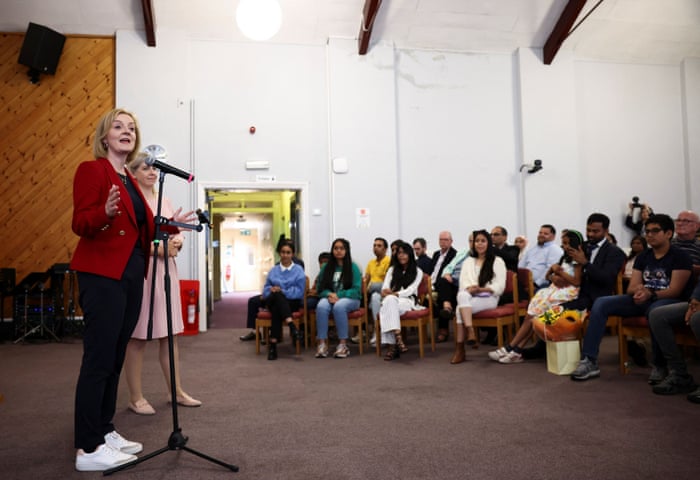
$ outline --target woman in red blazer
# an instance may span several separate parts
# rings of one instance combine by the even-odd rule
[[[72,229],[80,238],[71,263],[71,269],[77,271],[81,306],[85,324],[83,343],[84,349],[81,367],[76,389],[75,424],[76,469],[82,471],[102,471],[136,459],[134,455],[143,449],[140,443],[128,441],[116,432],[112,420],[115,412],[119,379],[128,342],[139,315],[151,241],[154,236],[154,218],[136,182],[125,166],[139,150],[140,136],[137,121],[134,115],[122,109],[114,109],[103,116],[97,126],[93,148],[96,160],[80,163],[75,175],[73,190],[74,207]],[[191,221],[191,212],[182,216],[179,209],[173,219],[179,222]]]

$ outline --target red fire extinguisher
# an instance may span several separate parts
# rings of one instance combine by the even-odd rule
[[[187,307],[187,323],[191,325],[195,323],[197,299],[195,295],[195,289],[189,290],[189,295]]]

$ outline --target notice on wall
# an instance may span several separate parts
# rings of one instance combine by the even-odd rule
[[[361,229],[368,229],[370,226],[370,210],[367,208],[356,208],[356,228]]]

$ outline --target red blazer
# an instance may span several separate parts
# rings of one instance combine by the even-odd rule
[[[95,274],[115,279],[121,278],[137,240],[141,242],[141,246],[145,255],[144,277],[147,273],[150,245],[155,235],[153,215],[134,178],[127,172],[144,204],[146,212],[146,223],[140,230],[137,224],[134,209],[129,193],[111,164],[107,159],[101,158],[94,161],[87,161],[80,164],[75,175],[73,187],[74,209],[72,223],[72,229],[80,238],[70,266],[73,270]],[[109,218],[104,211],[109,190],[113,184],[120,188],[121,204],[120,213],[113,218]]]

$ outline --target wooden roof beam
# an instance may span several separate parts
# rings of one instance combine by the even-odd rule
[[[586,3],[586,0],[569,0],[543,47],[543,64],[550,65],[564,41],[568,36],[573,25]]]
[[[379,9],[383,0],[365,0],[358,41],[358,51],[359,55],[365,55],[368,51],[373,25]]]
[[[148,47],[156,47],[155,28],[155,22],[153,9],[152,0],[141,0],[144,19],[145,30],[147,43]]]

